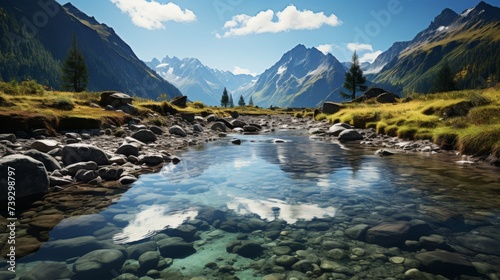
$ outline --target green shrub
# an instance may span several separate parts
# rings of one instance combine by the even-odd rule
[[[13,80],[7,83],[3,82],[0,82],[0,91],[5,92],[3,93],[11,95],[15,95],[19,94],[18,85],[17,81]]]
[[[493,124],[500,123],[500,106],[485,106],[483,107],[476,107],[471,109],[467,117],[468,121],[473,124],[478,125],[489,124]]]
[[[24,81],[20,83],[19,88],[20,93],[26,95],[44,95],[45,91],[43,86],[37,83],[33,80],[27,80],[29,81]]]
[[[205,108],[205,104],[199,101],[196,101],[194,102],[190,105],[194,108],[202,109]]]
[[[60,110],[69,111],[73,110],[75,106],[74,105],[72,101],[65,98],[58,98],[52,102],[53,103],[49,105],[49,107]]]

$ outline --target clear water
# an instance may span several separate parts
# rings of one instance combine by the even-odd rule
[[[386,220],[403,219],[419,219],[432,224],[435,233],[442,235],[449,244],[472,261],[486,263],[491,266],[487,273],[500,278],[500,268],[500,246],[496,252],[481,252],[481,248],[473,250],[456,237],[466,236],[471,240],[487,231],[489,239],[500,240],[500,181],[497,169],[480,166],[464,166],[456,163],[460,158],[448,157],[447,161],[436,155],[405,154],[382,158],[374,155],[374,150],[354,144],[345,146],[335,142],[314,140],[299,131],[283,131],[266,135],[233,135],[242,140],[241,145],[233,145],[229,140],[211,143],[181,155],[182,161],[178,165],[167,164],[159,173],[143,175],[117,202],[99,214],[100,226],[56,227],[50,232],[51,240],[92,235],[103,241],[126,247],[150,240],[165,228],[175,228],[198,215],[199,209],[208,206],[220,209],[242,219],[258,218],[267,222],[277,219],[285,220],[288,226],[282,230],[289,233],[300,232],[305,245],[315,244],[310,240],[320,237],[324,240],[341,240],[350,246],[351,254],[353,247],[362,247],[372,256],[357,260],[353,257],[338,262],[355,269],[357,274],[374,269],[368,262],[377,262],[381,253],[387,257],[400,256],[411,259],[415,252],[397,251],[348,239],[341,234],[345,229],[360,223],[375,225]],[[262,271],[257,267],[264,267],[261,259],[256,266],[254,260],[226,253],[226,245],[237,238],[239,232],[226,232],[211,228],[198,231],[195,241],[196,253],[188,257],[174,260],[171,268],[177,268],[189,278],[207,273],[204,265],[211,262],[221,263],[230,261],[240,279],[259,279],[264,275],[272,272],[272,268]],[[51,259],[50,254],[43,246],[39,252],[20,261],[20,273],[26,272],[38,262]],[[257,240],[268,249],[276,245],[277,241],[266,238],[261,230],[248,233],[248,238]],[[379,263],[386,268],[387,275],[379,278],[400,277],[408,268],[395,268],[386,260]],[[330,224],[330,229],[317,231],[307,228],[307,222],[320,219]],[[449,224],[441,215],[451,212],[462,216],[464,221],[458,226]],[[321,245],[306,250],[323,257]],[[75,259],[66,261],[69,268]]]

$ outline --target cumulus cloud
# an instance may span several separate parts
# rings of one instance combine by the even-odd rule
[[[196,15],[191,11],[187,9],[182,10],[178,5],[171,3],[163,4],[154,0],[150,1],[144,0],[111,0],[111,2],[123,12],[127,14],[136,26],[150,30],[160,29],[164,29],[165,27],[163,23],[168,21],[183,22],[191,22],[196,20]]]
[[[372,45],[368,44],[356,43],[348,43],[347,46],[348,49],[353,52],[356,51],[373,51],[373,49]]]
[[[362,63],[366,62],[373,63],[373,62],[382,52],[383,51],[379,50],[378,51],[366,53],[362,55],[359,59],[359,62]]]
[[[333,44],[321,44],[323,45],[319,45],[315,47],[317,49],[322,52],[322,53],[326,55],[327,54],[332,52],[333,48]]]
[[[318,29],[325,25],[332,26],[338,26],[342,24],[342,21],[334,14],[327,16],[322,12],[315,13],[309,10],[299,10],[293,5],[289,5],[282,11],[275,12],[271,10],[261,11],[256,16],[251,16],[244,14],[233,16],[231,20],[226,22],[224,26],[225,31],[223,35],[216,34],[216,38],[242,36],[252,34],[284,32],[294,30],[307,30]]]
[[[231,72],[236,75],[243,74],[251,75],[255,77],[257,74],[248,69],[242,68],[238,66],[235,66],[233,70]]]

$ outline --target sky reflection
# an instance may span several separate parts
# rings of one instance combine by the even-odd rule
[[[235,196],[231,196],[232,200],[226,204],[228,209],[232,210],[238,214],[242,215],[249,214],[256,214],[262,218],[271,221],[277,218],[284,220],[289,224],[293,224],[300,220],[310,221],[315,218],[328,217],[334,217],[337,210],[335,207],[320,207],[319,205],[303,203],[297,203],[293,204],[277,199],[258,200]],[[272,209],[276,207],[280,208],[278,215]]]
[[[169,228],[176,228],[189,219],[193,219],[199,212],[193,208],[191,208],[184,210],[173,210],[164,205],[153,205],[144,207],[139,213],[138,212],[124,229],[120,233],[113,235],[113,241],[118,244],[123,244],[141,240],[151,236],[164,229]]]

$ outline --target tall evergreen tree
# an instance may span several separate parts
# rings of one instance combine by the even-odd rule
[[[243,97],[244,96],[240,96],[240,98],[238,102],[238,105],[242,107],[246,105]]]
[[[253,107],[254,105],[252,95],[249,100],[249,104],[248,105]]]
[[[61,79],[62,83],[61,85],[62,89],[71,91],[76,92],[80,92],[85,90],[87,86],[89,78],[87,67],[84,57],[79,47],[77,42],[76,35],[74,35],[66,58],[64,62],[63,62]]]
[[[363,75],[363,71],[361,70],[358,58],[356,51],[355,50],[352,57],[351,66],[349,70],[345,75],[345,81],[343,87],[351,93],[345,93],[341,91],[340,95],[345,98],[351,98],[353,101],[356,97],[356,92],[366,90],[365,82],[366,84],[366,79]]]
[[[229,98],[226,88],[224,88],[223,93],[221,99],[221,107],[228,107],[229,103]]]
[[[234,107],[234,103],[233,99],[232,94],[229,94],[229,107],[232,108]]]
[[[440,69],[437,74],[433,84],[433,86],[431,90],[431,93],[452,91],[456,89],[453,75],[450,66],[446,62]]]

